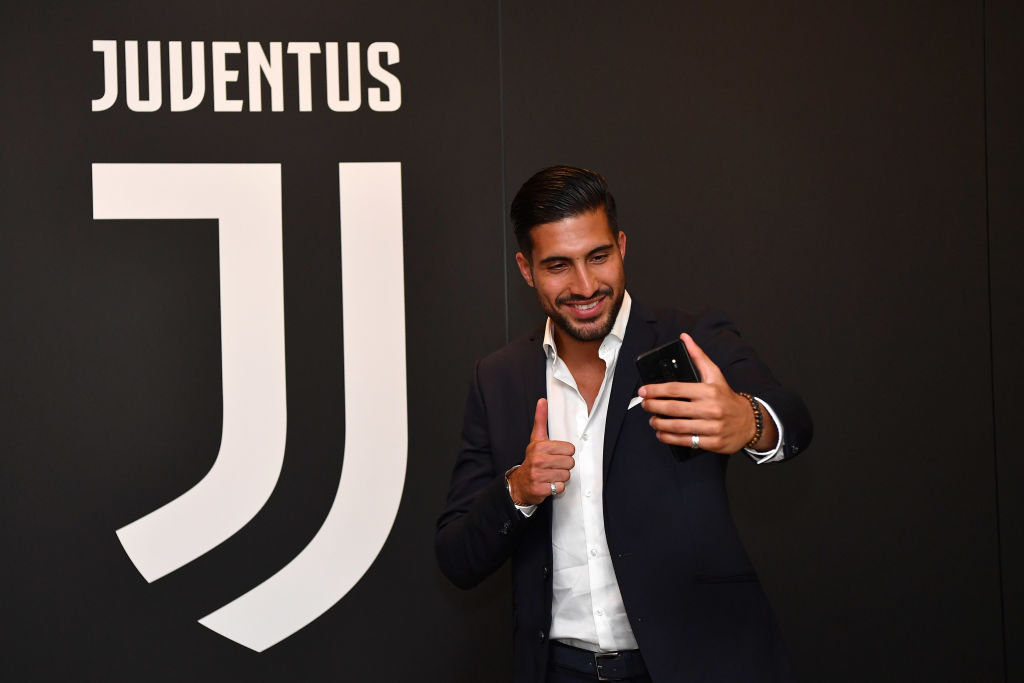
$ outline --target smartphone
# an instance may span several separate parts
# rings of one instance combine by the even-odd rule
[[[636,365],[643,384],[656,384],[670,382],[700,382],[700,376],[681,340],[677,339],[637,356]],[[683,446],[669,445],[670,450],[677,461],[684,461],[700,451]]]
[[[671,382],[700,382],[700,377],[682,341],[677,339],[673,341],[646,352],[637,357],[636,362],[637,369],[644,384],[653,384]]]

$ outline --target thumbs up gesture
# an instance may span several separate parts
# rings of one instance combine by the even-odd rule
[[[673,382],[645,385],[638,392],[643,399],[642,407],[654,416],[649,420],[658,439],[667,444],[693,448],[695,435],[700,449],[725,454],[733,453],[739,450],[755,435],[756,426],[750,402],[732,390],[719,369],[687,333],[679,335],[702,378],[700,383]],[[763,450],[778,440],[778,430],[766,410],[761,439],[753,448]]]
[[[537,401],[532,432],[522,464],[509,475],[508,480],[513,502],[519,505],[535,505],[541,503],[545,498],[564,491],[566,483],[570,477],[570,471],[574,466],[574,445],[568,442],[548,440],[547,425],[547,400],[542,398]]]

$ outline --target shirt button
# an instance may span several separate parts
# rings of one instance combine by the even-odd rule
[[[595,610],[595,614],[600,617],[604,615],[604,611],[602,608],[598,608]]]
[[[595,548],[591,548],[590,550],[590,554],[592,557],[596,557],[598,554],[598,550]]]
[[[590,489],[586,489],[584,493],[584,494],[586,497],[590,497],[592,494],[592,490]]]
[[[589,435],[588,433],[584,433],[581,438],[583,441],[587,441],[589,439]]]

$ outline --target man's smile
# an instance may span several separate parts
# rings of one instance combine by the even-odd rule
[[[570,309],[576,319],[589,319],[598,317],[604,312],[607,299],[607,294],[603,291],[601,294],[585,300],[579,300],[559,301],[560,304]]]

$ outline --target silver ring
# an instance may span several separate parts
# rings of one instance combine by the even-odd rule
[[[691,449],[700,449],[700,439],[699,435],[693,434],[691,437]]]
[[[557,491],[554,482],[551,482],[550,485],[551,494],[552,496],[557,495]]]

